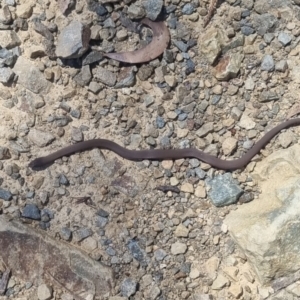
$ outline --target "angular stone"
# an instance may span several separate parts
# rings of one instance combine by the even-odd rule
[[[113,274],[111,269],[92,259],[87,255],[78,249],[61,242],[47,235],[45,231],[40,232],[32,227],[28,227],[21,223],[15,220],[9,220],[1,214],[0,219],[0,248],[1,258],[7,267],[11,269],[12,273],[18,278],[24,281],[30,281],[35,285],[40,285],[49,280],[49,273],[54,278],[58,280],[62,286],[68,287],[72,292],[74,296],[86,298],[89,294],[96,295],[101,298],[107,297],[114,285],[114,281]],[[41,253],[43,253],[43,257],[41,259]]]
[[[208,179],[205,181],[207,185],[211,187],[211,188],[208,193],[209,196],[211,200],[215,206],[223,206],[231,204],[236,203],[241,195],[242,195],[243,191],[238,184],[238,182],[231,177],[233,176],[229,173],[225,173],[224,175],[219,175],[212,179]]]
[[[59,57],[71,59],[69,58],[76,58],[80,57],[88,50],[89,46],[90,35],[90,31],[89,27],[85,26],[78,21],[72,21],[68,26],[63,29],[59,35],[56,50],[56,55]]]
[[[46,80],[44,76],[36,66],[30,61],[20,56],[15,64],[13,71],[18,75],[18,83],[24,86],[24,87],[37,94],[47,94],[51,86],[51,83]]]
[[[232,237],[243,251],[258,277],[261,283],[266,284],[275,278],[287,276],[297,271],[300,267],[300,242],[299,238],[300,222],[300,181],[299,177],[300,173],[300,145],[295,145],[287,149],[278,151],[263,159],[263,161],[258,163],[252,175],[255,180],[260,183],[262,192],[256,200],[241,206],[226,217],[225,222]]]
[[[3,48],[10,49],[20,45],[21,43],[21,41],[17,34],[13,31],[5,30],[0,30],[0,46]]]
[[[116,74],[104,68],[100,67],[99,66],[96,70],[96,73],[94,74],[94,78],[109,86],[114,86],[117,80]]]

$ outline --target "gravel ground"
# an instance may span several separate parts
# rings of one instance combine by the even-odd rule
[[[279,148],[285,148],[298,141],[299,129],[293,128],[280,134],[245,169],[228,173],[213,168],[195,159],[157,162],[153,161],[132,162],[125,160],[110,152],[96,149],[60,159],[47,169],[37,172],[28,168],[28,163],[36,157],[48,154],[72,143],[95,138],[110,139],[130,149],[195,147],[223,158],[238,158],[269,129],[283,121],[292,108],[297,109],[299,78],[297,60],[299,51],[300,17],[299,1],[277,1],[229,0],[219,3],[207,28],[202,28],[210,3],[202,1],[155,0],[98,4],[92,1],[26,1],[2,0],[0,12],[0,103],[0,206],[2,213],[23,220],[46,231],[50,235],[82,249],[95,259],[112,268],[115,273],[115,285],[109,299],[191,299],[196,300],[223,299],[297,299],[300,291],[285,289],[275,296],[273,289],[259,284],[245,257],[235,246],[223,222],[224,217],[239,205],[252,200],[259,194],[259,188],[250,176],[256,162]],[[146,16],[155,21],[160,13],[163,17],[170,31],[171,43],[160,58],[144,64],[128,65],[104,58],[98,54],[88,58],[85,53],[78,53],[70,59],[55,58],[53,44],[67,56],[68,41],[59,38],[62,31],[69,25],[79,33],[83,24],[91,29],[90,46],[95,50],[118,51],[135,49],[142,39],[151,39],[151,30],[144,29],[140,35],[121,25],[121,17],[136,18]],[[4,299],[51,299],[74,299],[62,287],[42,285],[35,287],[21,281],[12,274]],[[234,187],[228,203],[223,197],[224,187]],[[170,190],[166,192],[156,189],[160,186],[167,186]],[[80,62],[88,59],[92,60],[80,68]]]

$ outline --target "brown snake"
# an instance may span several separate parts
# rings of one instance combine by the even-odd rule
[[[46,156],[37,158],[30,162],[28,166],[34,169],[46,167],[54,162],[55,160],[64,156],[68,156],[78,152],[89,150],[95,148],[106,149],[114,152],[123,158],[134,161],[151,160],[181,159],[184,158],[196,158],[216,168],[226,170],[233,170],[242,168],[247,165],[256,154],[278,133],[282,130],[292,126],[300,125],[300,118],[296,118],[281,123],[268,132],[249,150],[240,158],[232,160],[223,160],[194,148],[176,149],[160,149],[138,150],[130,150],[123,147],[112,141],[104,139],[94,139],[77,143],[66,147],[51,154]]]

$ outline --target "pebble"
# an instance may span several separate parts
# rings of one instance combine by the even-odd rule
[[[229,155],[233,153],[233,151],[237,148],[237,144],[238,142],[235,138],[231,137],[227,137],[229,138],[226,138],[222,144],[222,149],[225,155]]]
[[[242,116],[240,120],[239,125],[240,126],[245,129],[248,130],[255,128],[256,124],[248,115],[244,114],[242,114]]]
[[[184,183],[182,184],[180,189],[182,192],[189,193],[193,194],[194,192],[194,188],[192,184],[187,182],[188,183]]]
[[[206,192],[205,187],[201,186],[197,186],[195,190],[195,196],[201,198],[205,198],[206,196]]]
[[[274,70],[275,66],[275,64],[272,56],[270,55],[265,55],[262,60],[261,66],[261,70],[270,72]]]
[[[80,228],[77,230],[73,231],[73,239],[75,242],[79,242],[88,237],[92,235],[92,232],[90,228],[86,228],[82,227],[84,228]]]
[[[0,199],[2,199],[6,201],[8,201],[12,200],[12,196],[13,196],[11,192],[3,189],[1,187],[0,190]]]
[[[188,237],[189,233],[189,229],[182,224],[179,224],[176,228],[174,234],[175,232],[175,236],[178,237]]]
[[[124,279],[121,285],[120,289],[122,296],[127,297],[129,297],[135,294],[137,290],[137,282],[134,280],[130,278],[125,278],[127,279]]]
[[[161,261],[167,256],[166,250],[165,252],[163,249],[157,249],[154,253],[154,255],[156,259],[156,260]],[[152,282],[152,277],[151,280]]]
[[[190,15],[194,12],[194,8],[193,4],[189,3],[188,3],[184,5],[182,9],[182,13],[185,15]]]
[[[243,193],[243,191],[238,184],[232,177],[233,176],[229,173],[225,173],[224,175],[220,175],[216,176],[214,179],[208,179],[205,181],[207,185],[211,187],[210,192],[209,190],[208,195],[215,206],[223,206],[235,203],[237,202],[239,198]]]
[[[171,245],[171,252],[173,255],[184,254],[187,250],[187,245],[183,243],[179,242],[176,242]]]
[[[214,290],[221,290],[221,289],[229,284],[229,280],[224,276],[222,274],[218,274],[217,278],[213,281],[213,283],[211,287]]]
[[[146,11],[146,16],[151,20],[155,21],[160,13],[162,9],[163,5],[163,1],[161,0],[148,0],[144,1],[143,5]]]
[[[41,218],[41,214],[39,208],[34,204],[27,204],[24,208],[22,212],[22,217],[31,219],[36,220],[40,220]]]
[[[71,232],[70,228],[66,227],[62,227],[60,230],[60,237],[65,240],[67,241],[71,239],[72,234],[72,230]]]
[[[0,68],[0,82],[4,83],[8,83],[13,77],[14,76],[14,72],[9,68],[8,68],[2,67],[4,68]]]
[[[42,284],[38,286],[37,295],[39,300],[48,300],[52,298],[52,294],[53,292],[52,287],[51,287],[46,284]]]
[[[278,36],[278,40],[283,46],[287,46],[292,40],[291,36],[288,34],[284,32],[280,32]]]

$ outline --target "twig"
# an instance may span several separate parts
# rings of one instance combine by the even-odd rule
[[[216,8],[218,1],[219,0],[210,0],[209,8],[208,10],[208,14],[205,20],[204,19],[204,23],[203,27],[205,28],[207,26],[211,19]]]

